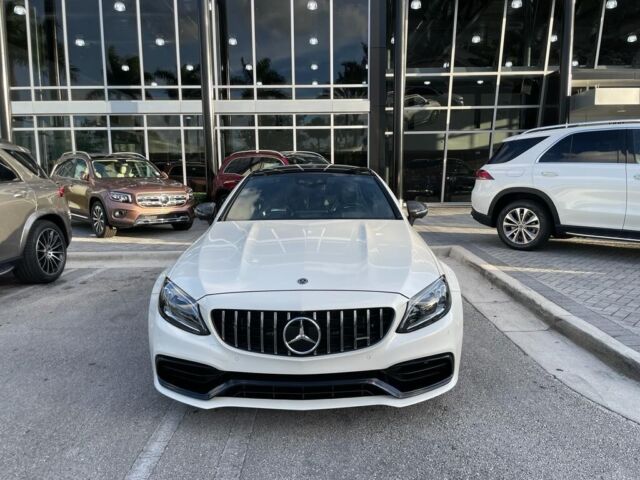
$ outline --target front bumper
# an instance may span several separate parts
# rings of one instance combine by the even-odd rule
[[[435,397],[453,388],[457,384],[462,340],[462,303],[458,285],[452,272],[446,275],[452,289],[453,304],[449,313],[436,323],[411,333],[399,334],[395,332],[406,308],[407,299],[400,295],[386,293],[305,291],[297,293],[292,301],[292,292],[260,292],[249,295],[227,294],[204,297],[199,304],[212,335],[197,336],[178,329],[165,321],[157,312],[158,294],[164,276],[159,279],[152,294],[149,313],[149,339],[155,386],[158,391],[175,400],[200,408],[238,407],[306,410],[376,405],[403,407]],[[253,308],[256,304],[268,310],[291,301],[302,310],[322,309],[329,305],[337,309],[385,305],[393,307],[396,312],[394,323],[386,337],[377,344],[355,351],[328,355],[296,357],[269,355],[238,350],[222,342],[204,313],[216,308]],[[413,384],[402,384],[395,373],[402,365],[416,360],[430,362],[427,367],[435,369],[432,377]],[[183,370],[171,361],[187,365]]]
[[[179,223],[188,223],[194,221],[193,201],[189,202],[184,205],[177,207],[142,207],[136,204],[121,203],[108,200],[106,206],[108,211],[109,223],[113,226],[119,228],[128,228],[143,225],[153,225]]]

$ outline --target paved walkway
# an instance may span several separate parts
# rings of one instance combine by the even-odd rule
[[[531,252],[522,252],[509,249],[499,239],[495,230],[480,225],[469,216],[470,208],[432,208],[428,216],[415,226],[430,245],[460,245],[492,264],[499,267],[520,281],[571,313],[587,321],[631,348],[640,351],[640,244],[581,239],[553,240],[542,250]]]

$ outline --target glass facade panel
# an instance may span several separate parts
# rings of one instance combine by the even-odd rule
[[[403,199],[410,200],[436,202],[440,201],[444,161],[445,139],[445,134],[422,134],[420,135],[405,135],[404,170],[404,186]]]
[[[49,130],[45,131],[38,131],[38,137],[40,158],[45,160],[41,161],[41,165],[46,172],[50,173],[54,163],[64,152],[72,151],[71,134],[70,130]]]
[[[141,24],[144,73],[144,84],[148,86],[167,85],[178,85],[178,80],[176,59],[175,18],[173,8],[173,0],[140,0]],[[167,90],[169,98],[178,98],[178,90]]]
[[[199,7],[200,2],[197,0],[180,0],[177,2],[178,10],[178,19],[180,54],[180,67],[181,81],[183,85],[195,85],[200,86],[201,82],[200,34]]]
[[[69,55],[70,85],[103,85],[104,81],[102,44],[100,31],[99,0],[65,0],[67,21],[67,38]],[[92,90],[87,90],[88,95]],[[103,97],[105,94],[100,92]]]
[[[445,179],[444,201],[451,202],[470,202],[471,191],[475,182],[475,171],[489,160],[490,140],[490,133],[464,133],[462,134],[449,134],[447,142],[447,161]]]
[[[255,22],[256,74],[257,81],[264,85],[283,85],[292,83],[291,56],[291,13],[289,0],[254,0],[255,18],[260,20]]]
[[[573,66],[576,68],[593,68],[595,62],[596,48],[602,11],[602,0],[582,0],[576,3],[575,10],[575,29],[573,59]]]
[[[120,0],[114,3],[106,1],[102,3],[103,11],[105,51],[107,74],[107,84],[120,86],[131,85],[140,85],[140,57],[136,7],[136,0]]]
[[[26,8],[23,0],[15,1],[10,0],[4,3],[6,9],[7,25],[7,38],[9,54],[9,73],[11,86],[30,86],[29,61],[29,53],[27,35]]]
[[[167,165],[177,162],[181,162],[182,158],[182,147],[181,134],[180,130],[148,130],[148,147],[149,149],[148,158],[162,169],[164,170]]]
[[[481,2],[458,1],[458,10],[456,41],[455,64],[456,69],[472,68],[477,69],[496,70],[498,62],[503,11],[505,4],[504,0],[486,0]]]
[[[508,76],[502,76],[500,82],[498,101],[498,105],[540,105],[540,93],[542,85],[542,77],[530,77]]]
[[[472,77],[458,77],[453,79],[453,89],[452,106],[494,106],[496,89],[496,77],[488,76],[474,76]]]
[[[334,131],[334,163],[341,164],[365,167],[367,166],[367,151],[368,133],[366,129],[338,129]]]
[[[450,130],[490,130],[492,127],[494,109],[457,109],[451,111],[450,126]]]
[[[496,129],[519,130],[525,130],[537,127],[538,108],[514,108],[510,109],[497,109],[495,127]]]
[[[294,32],[295,54],[295,83],[299,85],[330,84],[330,5],[328,1],[318,1],[316,10],[308,10],[307,5],[307,0],[294,0]]]
[[[640,37],[640,2],[619,1],[615,8],[605,10],[602,38],[598,62],[598,66],[610,66],[632,68],[640,68],[640,49],[637,42]]]
[[[144,131],[131,131],[113,130],[111,134],[112,152],[135,152],[146,156],[144,136]]]
[[[366,83],[368,79],[368,0],[342,0],[333,2],[333,17],[334,83],[339,84],[359,84]]]
[[[252,23],[251,0],[218,0],[218,47],[220,54],[220,60],[219,83],[223,85],[253,85],[253,56],[251,28]]]
[[[517,69],[533,69],[542,70],[544,66],[549,22],[552,0],[523,0],[519,2],[508,2],[503,58],[502,67]]]
[[[309,151],[319,153],[326,159],[330,161],[331,157],[331,131],[328,129],[297,129],[296,131],[297,151]]]
[[[108,144],[108,132],[105,130],[76,130],[75,132],[76,150],[83,151],[91,154],[98,153],[108,153],[109,149]]]
[[[415,99],[417,95],[423,99],[422,103],[425,107],[434,108],[448,106],[449,78],[445,77],[407,77],[406,88],[405,107],[408,107],[408,98]],[[393,93],[390,93],[387,98],[387,107],[393,107]]]
[[[63,17],[62,0],[31,0],[29,4],[30,10],[31,42],[32,48],[32,71],[35,86],[66,86],[66,67],[64,47]]]
[[[280,151],[284,151],[293,150],[293,130],[289,129],[285,130],[281,129],[261,129],[258,133],[260,150],[264,149]]]
[[[451,60],[451,52],[453,33],[455,2],[450,0],[422,1],[420,9],[410,9],[409,14],[407,56],[407,68],[422,68],[446,70]]]
[[[256,146],[255,130],[220,130],[221,142],[221,158],[222,160],[231,154],[235,152],[247,150],[254,150]]]

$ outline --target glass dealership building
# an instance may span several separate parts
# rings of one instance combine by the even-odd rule
[[[57,0],[5,0],[3,13],[6,41],[3,76],[9,98],[2,109],[9,112],[12,140],[31,149],[41,164],[48,169],[61,153],[72,150],[95,152],[137,151],[144,154],[172,176],[186,180],[212,173],[228,153],[248,149],[315,150],[335,163],[371,166],[394,184],[403,165],[403,197],[435,202],[468,202],[474,173],[505,138],[530,128],[562,122],[640,117],[640,3],[635,0],[576,0],[531,0]],[[395,101],[395,82],[403,78],[404,102]],[[396,134],[402,138],[402,164],[394,150]],[[395,21],[403,6],[408,12],[407,23]],[[395,47],[405,43],[407,55],[395,56]],[[407,25],[396,42],[395,25]],[[394,75],[399,58],[403,75]]]

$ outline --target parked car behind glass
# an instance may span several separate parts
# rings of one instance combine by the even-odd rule
[[[52,172],[52,178],[61,185],[65,185],[70,210],[73,217],[91,222],[92,228],[97,237],[110,237],[116,234],[116,228],[127,228],[144,225],[171,224],[175,230],[188,230],[193,224],[193,194],[190,188],[177,181],[169,179],[165,173],[161,172],[149,161],[141,155],[132,153],[117,153],[106,155],[90,155],[83,152],[65,153],[55,165]]]
[[[12,270],[19,280],[31,283],[47,283],[56,280],[63,272],[66,262],[66,250],[71,240],[70,216],[63,190],[47,177],[46,173],[38,166],[26,149],[7,143],[1,142],[0,150],[0,273],[5,273]]]

